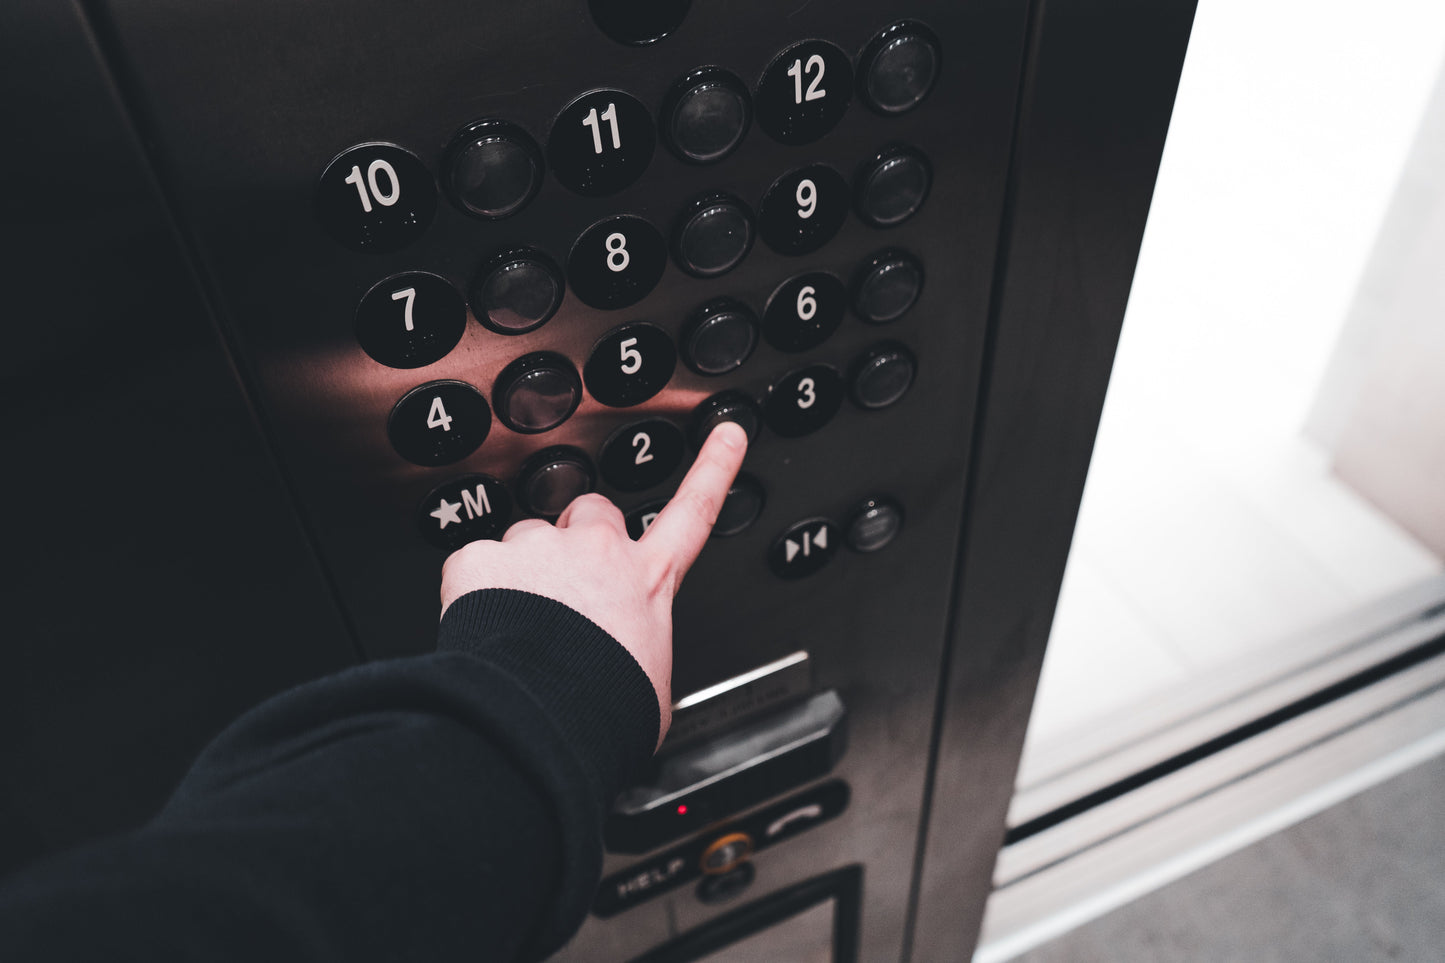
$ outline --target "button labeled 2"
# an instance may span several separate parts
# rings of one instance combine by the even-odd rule
[[[684,435],[675,425],[661,419],[651,419],[624,426],[612,435],[603,447],[600,458],[600,465],[603,476],[613,487],[626,492],[637,492],[654,486],[665,480],[681,463],[684,452]]]
[[[406,394],[394,407],[388,422],[388,434],[396,451],[411,463],[430,467],[451,464],[469,455],[479,447],[488,435],[491,424],[491,412],[484,397],[469,384],[457,381],[438,381],[419,386]]]

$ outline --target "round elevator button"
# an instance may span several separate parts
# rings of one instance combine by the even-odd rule
[[[726,194],[716,194],[697,199],[688,205],[679,219],[674,237],[674,250],[679,266],[693,276],[705,278],[717,277],[729,271],[742,261],[752,246],[754,230],[752,213],[741,200]]]
[[[635,541],[641,538],[656,519],[667,503],[667,498],[649,502],[625,514],[625,523],[630,538]]]
[[[757,519],[765,506],[766,498],[762,484],[749,474],[741,472],[735,479],[724,500],[712,531],[713,537],[729,537],[740,533],[750,527]]]
[[[511,514],[511,498],[506,489],[497,479],[485,474],[471,474],[450,481],[436,488],[422,501],[417,514],[418,529],[428,541],[440,548],[454,550],[472,541],[499,538],[504,532]]]
[[[743,140],[751,120],[751,98],[743,82],[727,71],[714,67],[703,67],[686,75],[674,84],[664,103],[659,122],[666,142],[680,158],[691,163],[704,164],[717,162],[732,153]]]
[[[414,388],[396,403],[388,420],[388,434],[395,450],[405,459],[415,464],[431,467],[454,463],[475,451],[487,437],[491,424],[491,413],[486,401],[478,391],[470,385],[459,381],[436,381]]]
[[[497,377],[493,392],[493,403],[499,418],[512,430],[526,434],[545,432],[563,423],[575,410],[581,400],[581,381],[570,361],[561,355],[548,352],[538,352],[520,357],[508,365]]]
[[[523,506],[533,514],[554,519],[576,498],[593,490],[595,480],[591,464],[583,453],[573,448],[559,446],[540,451],[524,464],[518,476],[518,493]]]
[[[875,111],[890,115],[901,114],[914,108],[929,94],[937,77],[940,61],[940,44],[931,30],[919,23],[904,21],[887,26],[866,47],[859,63],[859,84],[861,98]]]
[[[676,351],[667,333],[643,321],[620,326],[603,336],[595,345],[584,367],[583,376],[588,390],[597,401],[609,407],[626,407],[642,403],[657,394],[670,380],[676,365]]]
[[[745,833],[735,832],[716,839],[705,848],[701,858],[701,868],[704,874],[715,875],[727,873],[749,858],[755,848],[752,838]]]
[[[671,423],[661,419],[651,419],[624,426],[613,433],[602,448],[599,463],[603,478],[616,489],[626,492],[641,491],[659,484],[672,474],[681,462],[684,454],[684,439],[681,430]]]
[[[501,252],[484,263],[470,286],[470,301],[474,316],[487,328],[501,334],[520,334],[536,329],[553,317],[562,303],[565,288],[561,270],[550,257],[534,249],[522,248]]]
[[[768,553],[769,566],[776,576],[787,579],[798,579],[814,574],[825,566],[830,561],[837,549],[839,537],[838,527],[830,520],[823,518],[813,518],[796,523],[777,538]]]
[[[781,254],[796,256],[817,251],[836,235],[846,218],[849,204],[848,186],[842,175],[827,165],[817,164],[791,171],[776,180],[764,195],[760,208],[759,233],[770,248]]]
[[[857,271],[853,284],[853,301],[855,312],[866,321],[874,323],[887,323],[898,319],[914,305],[921,291],[924,275],[921,264],[911,254],[898,250],[886,250],[874,255]]]
[[[789,47],[777,56],[766,69],[760,81],[755,99],[755,109],[759,126],[772,138],[786,145],[798,145],[815,141],[833,129],[846,111],[852,93],[853,79],[850,58],[835,45],[821,40],[805,40]]]
[[[436,207],[436,187],[430,172],[417,157],[395,144],[369,143],[352,147],[331,161],[322,174],[315,190],[314,207],[317,219],[332,237],[348,248],[365,253],[386,253],[397,251],[419,238],[432,222]]]
[[[621,309],[635,304],[651,292],[661,278],[666,265],[667,247],[659,231],[643,218],[631,215],[619,215],[602,220],[584,231],[575,242],[568,259],[568,278],[577,297],[591,307],[602,309]]]
[[[901,344],[893,341],[871,346],[853,365],[851,375],[851,397],[859,406],[869,409],[881,409],[896,403],[910,388],[916,372],[916,363],[913,353]]]
[[[618,89],[600,89],[581,95],[565,107],[554,122],[549,139],[547,156],[553,175],[567,188],[583,196],[596,197],[614,194],[635,182],[651,163],[656,139],[650,114],[637,99]]]
[[[923,155],[911,147],[893,145],[863,165],[859,173],[856,202],[859,216],[874,227],[884,228],[898,225],[914,215],[921,207],[931,187],[931,169]]]
[[[695,449],[700,449],[714,427],[726,420],[736,423],[744,428],[750,441],[756,438],[762,419],[757,404],[748,396],[738,391],[725,391],[708,398],[698,405],[694,412],[689,431],[689,441]]]
[[[643,45],[655,42],[676,30],[687,16],[691,0],[590,0],[589,8],[594,21],[605,34],[617,42],[630,45]]]
[[[458,344],[466,328],[466,306],[452,284],[432,273],[412,272],[393,276],[373,286],[359,303],[355,321],[355,332],[359,344],[368,355],[381,364],[400,369],[418,368],[439,361]]]
[[[850,548],[861,553],[871,553],[879,550],[891,543],[901,530],[903,522],[902,508],[894,500],[884,497],[869,498],[854,511],[846,525],[845,538]]]
[[[838,412],[843,400],[842,380],[837,371],[828,365],[815,364],[790,373],[777,381],[770,390],[765,405],[766,424],[774,433],[787,438],[800,437],[820,429]]]
[[[516,213],[532,199],[541,184],[543,169],[541,153],[532,138],[519,127],[504,121],[490,119],[471,124],[458,133],[448,150],[445,162],[447,187],[453,202],[463,211],[485,219],[500,219]]]
[[[740,302],[724,298],[709,302],[697,310],[684,327],[681,337],[681,353],[686,364],[695,372],[705,375],[720,375],[734,370],[742,365],[752,353],[758,337],[758,321],[752,310]]]
[[[769,344],[781,351],[796,352],[808,350],[824,342],[837,330],[843,318],[847,299],[842,282],[832,275],[821,272],[812,272],[785,281],[770,297],[764,311],[763,334]]]

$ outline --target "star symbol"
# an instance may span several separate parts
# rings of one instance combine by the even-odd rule
[[[440,506],[429,514],[439,520],[439,529],[445,529],[449,523],[462,524],[459,514],[459,510],[462,506],[462,502],[450,503],[443,497],[440,502]]]

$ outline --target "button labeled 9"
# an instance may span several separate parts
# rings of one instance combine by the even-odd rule
[[[849,188],[843,176],[831,167],[819,164],[794,170],[777,179],[765,194],[760,209],[759,232],[769,247],[782,254],[797,256],[818,250],[836,235],[847,216],[850,200]]]

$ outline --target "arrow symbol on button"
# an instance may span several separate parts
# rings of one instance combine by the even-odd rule
[[[827,526],[825,525],[820,527],[812,537],[812,541],[818,548],[827,549]]]
[[[791,539],[787,539],[785,544],[786,552],[786,562],[791,563],[800,550],[801,552],[801,546],[796,542]]]

